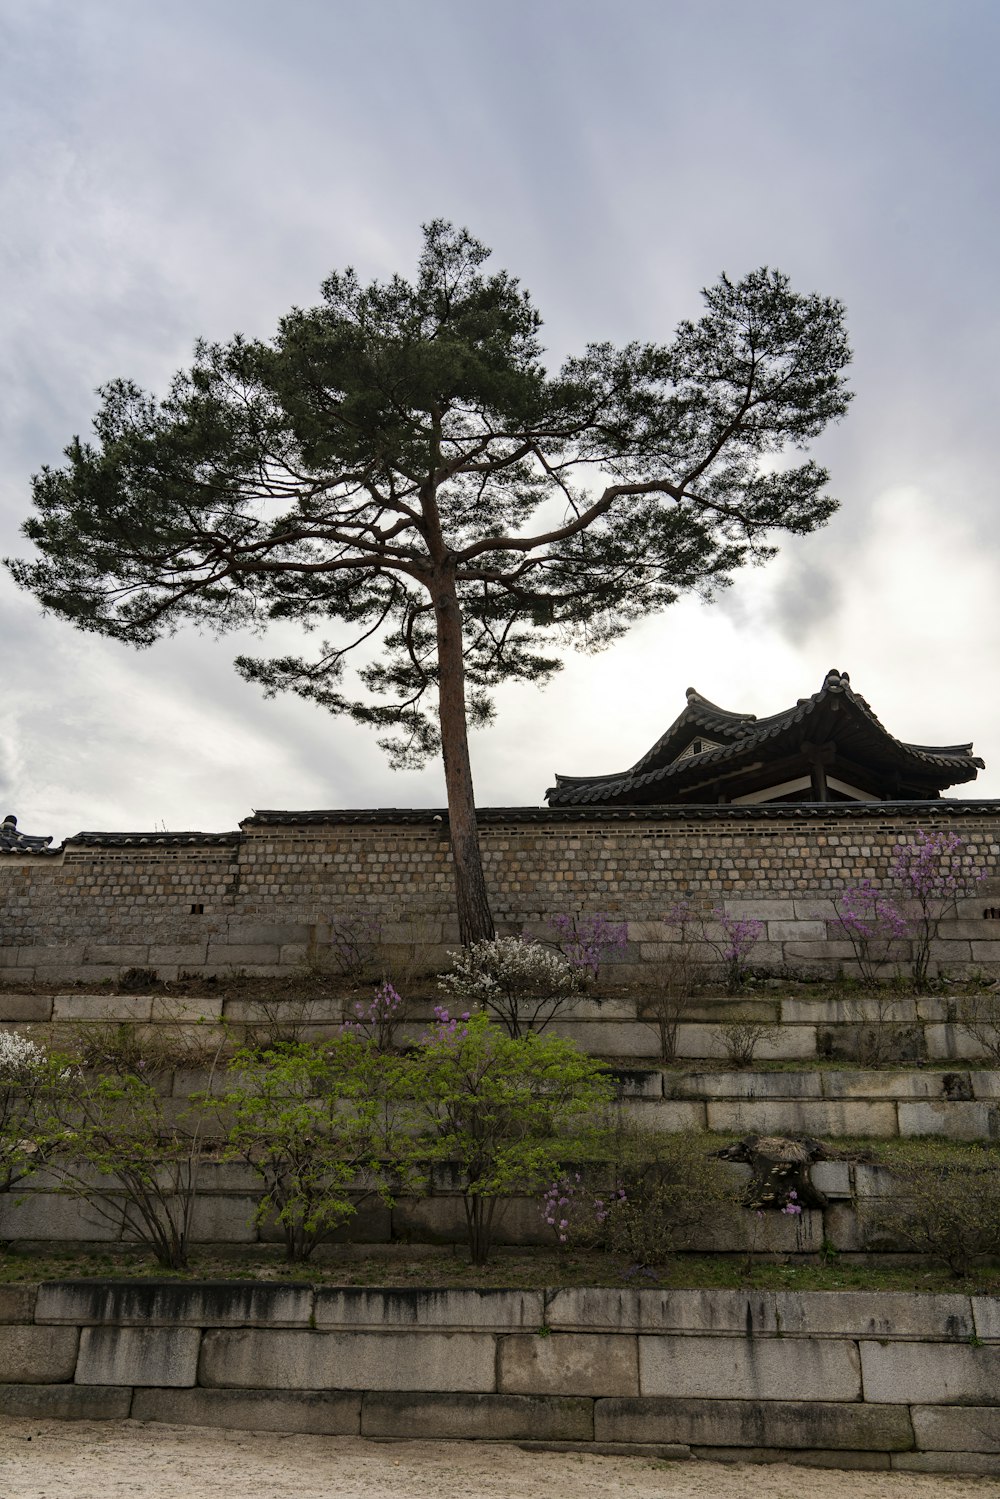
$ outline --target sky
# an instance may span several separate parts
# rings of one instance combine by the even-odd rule
[[[550,686],[505,686],[495,724],[472,737],[477,801],[488,806],[539,804],[554,775],[613,772],[631,765],[680,713],[688,685],[725,707],[766,716],[817,690],[830,667],[842,669],[896,737],[929,745],[973,741],[988,767],[964,793],[1000,798],[1000,544],[997,465],[1000,199],[1000,6],[991,0],[617,0],[614,6],[589,0],[281,0],[0,0],[0,555],[30,555],[19,528],[30,511],[30,476],[90,426],[102,382],[125,376],[160,394],[199,338],[269,337],[288,307],[314,305],[324,275],[352,264],[364,280],[414,272],[422,223],[438,216],[468,226],[533,294],[552,367],[590,341],[670,340],[678,320],[700,314],[699,288],[765,264],[782,268],[796,289],[842,299],[855,352],[850,413],[812,447],[842,508],[822,532],[785,540],[775,561],[743,573],[714,605],[686,598],[599,656],[572,655]],[[391,771],[371,732],[288,696],[268,701],[231,668],[245,641],[184,632],[141,653],[46,617],[5,573],[0,576],[0,812],[15,812],[23,831],[62,838],[84,829],[231,829],[254,809],[442,805],[442,770]]]

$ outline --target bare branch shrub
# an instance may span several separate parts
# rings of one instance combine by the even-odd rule
[[[955,1277],[965,1277],[976,1262],[1000,1256],[1000,1171],[995,1146],[985,1146],[963,1161],[928,1144],[916,1159],[912,1152],[888,1161],[893,1177],[893,1192],[887,1197],[866,1199],[858,1211],[867,1246],[874,1249],[902,1247],[945,1263]]]
[[[957,1009],[957,1025],[978,1044],[985,1056],[1000,1067],[1000,988],[965,996],[959,1001]]]
[[[778,1031],[774,1025],[751,1019],[737,1019],[720,1026],[720,1040],[728,1060],[735,1068],[744,1068],[752,1065],[758,1045],[774,1038]]]

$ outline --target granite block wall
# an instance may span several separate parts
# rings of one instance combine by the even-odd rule
[[[797,1461],[825,1466],[1000,1473],[1000,1353],[996,1298],[961,1295],[863,1294],[580,1288],[562,1291],[349,1289],[254,1285],[79,1281],[0,1289],[0,1412],[40,1417],[138,1419],[292,1432],[513,1441],[665,1456]]]
[[[353,913],[373,916],[396,954],[433,970],[457,938],[446,817],[433,811],[256,814],[230,835],[79,835],[54,854],[5,854],[0,861],[0,967],[7,983],[35,977],[101,979],[133,965],[154,967],[162,977],[240,969],[261,974],[286,972],[329,947],[331,926]],[[895,847],[921,829],[955,831],[987,879],[942,928],[936,961],[952,969],[1000,963],[1000,801],[637,810],[609,813],[487,808],[480,813],[484,864],[497,924],[509,932],[541,927],[552,913],[607,911],[629,922],[630,938],[622,978],[659,961],[675,933],[662,917],[683,896],[708,913],[715,907],[761,919],[767,927],[754,959],[776,971],[834,972],[853,955],[834,922],[836,893],[858,880],[888,881]]]

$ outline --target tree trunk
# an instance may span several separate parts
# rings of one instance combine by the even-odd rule
[[[461,613],[453,576],[445,573],[433,590],[438,650],[440,728],[448,807],[451,848],[454,864],[460,942],[464,945],[495,938],[495,931],[482,867],[467,733],[464,660]]]

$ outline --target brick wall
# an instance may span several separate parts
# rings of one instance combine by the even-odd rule
[[[82,835],[55,855],[6,854],[0,861],[0,960],[9,980],[102,978],[131,965],[155,967],[163,976],[241,968],[260,973],[287,972],[329,940],[329,922],[350,911],[377,915],[386,941],[404,956],[435,967],[456,939],[447,820],[433,811],[381,813],[260,813],[228,835]],[[754,958],[774,968],[833,971],[852,954],[832,926],[836,893],[857,880],[887,881],[895,845],[920,829],[955,831],[989,878],[944,930],[936,958],[948,967],[1000,962],[1000,920],[984,914],[1000,895],[1000,802],[942,802],[933,803],[659,809],[614,812],[486,809],[480,813],[483,855],[496,920],[503,930],[540,926],[552,913],[609,911],[630,922],[630,941],[622,976],[660,957],[673,934],[661,918],[675,899],[687,895],[709,912],[716,905],[765,920],[768,931]]]

